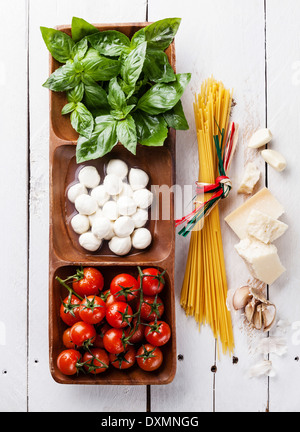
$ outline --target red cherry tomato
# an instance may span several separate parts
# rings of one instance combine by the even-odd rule
[[[137,357],[137,362],[140,368],[146,371],[153,371],[157,369],[161,366],[163,360],[163,356],[162,352],[159,348],[154,346],[150,344],[146,344],[144,345],[143,345],[138,349],[136,359]]]
[[[76,347],[76,346],[72,341],[70,335],[70,333],[71,327],[70,327],[66,329],[63,334],[63,343],[66,348],[72,349]]]
[[[80,360],[81,359],[81,355],[79,351],[72,349],[67,349],[69,350],[65,350],[60,353],[57,359],[57,366],[60,371],[65,375],[73,375],[77,373],[78,367],[77,369],[77,364]]]
[[[60,316],[63,321],[69,326],[71,326],[82,319],[80,318],[79,313],[79,306],[81,302],[82,301],[75,296],[76,295],[72,295],[67,297],[62,301],[62,303],[60,307]]]
[[[120,329],[111,328],[111,329],[107,331],[104,335],[103,340],[104,347],[109,353],[118,354],[124,351],[125,347],[122,341],[125,336],[124,330]]]
[[[93,348],[89,351],[91,352],[86,352],[83,357],[84,367],[87,372],[94,374],[98,374],[104,372],[108,369],[109,363],[109,357],[105,350],[103,349],[97,348]]]
[[[106,312],[106,319],[109,325],[110,325],[115,328],[123,328],[127,327],[132,320],[132,309],[127,303],[123,302],[115,302],[107,307]]]
[[[105,333],[111,328],[105,321],[104,323],[100,323],[99,326],[96,326],[96,331],[97,333],[96,338],[93,344],[94,347],[100,348],[104,348],[103,338]]]
[[[123,352],[119,354],[116,354],[110,353],[109,356],[110,361],[113,366],[118,369],[127,369],[131,367],[135,364],[135,360],[136,352],[134,348],[130,347]]]
[[[160,297],[156,296],[155,297],[151,296],[144,296],[143,301],[141,308],[141,319],[148,322],[154,321],[156,318],[160,319],[164,312],[164,305]]]
[[[90,324],[96,324],[101,322],[105,316],[106,312],[106,305],[104,301],[98,296],[88,296],[81,302],[80,306],[79,313],[81,320],[86,322]]]
[[[122,273],[113,278],[110,285],[110,290],[111,294],[115,297],[116,301],[128,302],[133,300],[137,297],[139,289],[139,284],[137,280],[132,276],[126,273]]]
[[[128,337],[133,331],[134,329],[135,331],[129,339],[129,342],[134,344],[142,342],[143,338],[144,340],[145,327],[144,325],[140,323],[137,327],[137,317],[135,317],[132,322],[131,328],[126,330],[125,332]]]
[[[78,347],[80,347],[84,345],[87,346],[92,345],[96,337],[96,331],[93,325],[90,324],[83,321],[79,321],[72,326],[70,330],[70,337],[73,342]]]
[[[146,326],[145,333],[145,337],[148,343],[149,343],[155,346],[161,346],[166,344],[169,340],[171,336],[171,332],[170,327],[167,323],[163,321],[158,321],[156,322],[152,321],[154,322],[150,322],[148,326]]]
[[[76,276],[73,280],[72,286],[74,291],[82,297],[87,296],[93,295],[97,295],[103,290],[104,284],[104,280],[102,275],[100,271],[93,267],[86,267],[82,270],[78,270]]]
[[[165,283],[164,275],[163,277],[164,272],[159,272],[159,270],[154,268],[147,268],[142,271],[146,276],[143,277],[142,288],[145,295],[154,296],[159,293],[163,290]],[[140,282],[140,277],[139,275],[138,281]]]

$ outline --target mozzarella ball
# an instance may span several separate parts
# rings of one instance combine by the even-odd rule
[[[102,244],[102,240],[98,238],[90,231],[83,233],[81,236],[80,234],[79,241],[80,245],[85,249],[89,251],[96,251],[101,245]]]
[[[94,214],[88,216],[90,224],[91,225],[93,225],[94,221],[98,218],[102,216],[102,209],[100,208],[98,208],[95,213],[92,213]]]
[[[101,216],[95,220],[92,226],[92,232],[97,238],[102,239],[107,235],[110,233],[111,225],[111,223],[109,219],[105,217]]]
[[[107,175],[108,174],[113,174],[123,179],[127,176],[128,172],[128,168],[127,164],[123,161],[119,159],[113,159],[111,160],[110,160],[106,168]]]
[[[90,215],[96,212],[98,205],[96,199],[92,197],[89,195],[84,194],[79,196],[78,196],[75,201],[75,207],[77,211],[81,214],[86,215]]]
[[[100,176],[96,168],[92,166],[85,166],[79,171],[78,178],[81,184],[88,188],[94,188],[99,185],[100,181]]]
[[[133,191],[131,187],[128,183],[123,182],[123,187],[121,192],[118,196],[119,198],[123,196],[127,196],[132,197],[133,195]]]
[[[144,209],[138,208],[136,212],[131,217],[134,223],[135,228],[140,228],[144,226],[147,222],[148,220],[148,211]]]
[[[119,213],[117,205],[118,204],[114,201],[109,201],[105,203],[102,209],[102,214],[109,219],[114,221],[119,217]]]
[[[106,192],[110,195],[117,195],[121,192],[123,187],[123,183],[121,178],[114,174],[108,174],[104,179],[104,184],[103,182]]]
[[[153,193],[151,192],[147,189],[140,189],[133,192],[133,199],[138,207],[144,209],[146,209],[152,204],[153,200]]]
[[[96,187],[91,190],[90,195],[96,199],[98,203],[98,204],[101,208],[110,198],[110,195],[107,193],[105,188],[104,185],[100,185]]]
[[[79,195],[85,194],[89,193],[88,192],[86,188],[83,184],[79,183],[77,183],[73,185],[68,189],[67,195],[70,202],[74,203],[76,199]]]
[[[132,219],[128,216],[121,216],[115,221],[114,226],[114,230],[115,234],[119,237],[126,237],[131,235],[134,229],[134,223]]]
[[[131,246],[131,240],[130,236],[121,238],[116,236],[114,236],[109,242],[108,244],[111,251],[117,255],[121,255],[119,256],[125,255],[130,252]]]
[[[133,215],[136,211],[136,208],[137,206],[135,202],[132,197],[127,196],[123,196],[118,199],[117,204],[120,215],[127,216]]]
[[[87,216],[79,214],[76,214],[71,220],[71,225],[76,234],[82,234],[89,230],[90,224],[89,219]]]
[[[110,230],[108,234],[102,239],[107,240],[111,240],[113,236],[114,237],[115,236],[114,227],[114,222],[110,221]]]
[[[140,169],[134,168],[132,168],[129,173],[129,182],[131,186],[134,191],[140,189],[142,189],[146,187],[149,181],[149,177],[146,172]]]
[[[138,228],[133,232],[132,237],[132,244],[134,248],[139,249],[143,249],[147,248],[150,244],[152,240],[152,238],[151,234],[149,230],[145,228]]]

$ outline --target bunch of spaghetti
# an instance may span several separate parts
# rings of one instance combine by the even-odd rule
[[[221,341],[223,353],[233,353],[234,344],[231,317],[226,305],[227,285],[219,215],[218,200],[226,196],[231,188],[225,180],[229,180],[225,172],[229,167],[236,143],[236,127],[234,123],[229,124],[229,120],[232,103],[232,94],[222,83],[210,78],[202,84],[200,94],[195,96],[194,110],[197,135],[199,159],[199,178],[197,192],[206,192],[205,201],[203,201],[203,194],[197,196],[195,200],[195,209],[189,217],[183,218],[187,225],[181,230],[180,234],[185,235],[191,231],[190,243],[184,280],[181,295],[181,304],[187,315],[193,315],[199,324],[209,324],[218,343],[218,350]]]

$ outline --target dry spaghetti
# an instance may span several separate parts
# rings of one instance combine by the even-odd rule
[[[178,221],[176,225],[185,224],[179,233],[183,235],[191,233],[190,244],[181,295],[181,304],[187,315],[193,315],[199,324],[209,324],[217,341],[221,342],[223,352],[233,353],[234,343],[230,312],[226,308],[227,285],[218,206],[219,200],[227,196],[231,188],[230,180],[227,174],[237,141],[237,134],[238,126],[233,123],[229,124],[229,120],[232,101],[232,94],[222,83],[210,78],[202,84],[200,94],[195,96],[194,110],[198,144],[199,166],[199,177],[196,190],[195,207],[192,213]]]

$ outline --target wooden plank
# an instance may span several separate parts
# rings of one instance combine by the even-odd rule
[[[298,259],[300,253],[299,236],[300,232],[299,223],[299,205],[297,188],[299,171],[298,165],[299,151],[298,139],[300,130],[299,122],[300,106],[300,32],[299,24],[300,16],[300,6],[298,0],[291,0],[284,4],[277,0],[267,2],[266,18],[267,18],[266,34],[267,48],[267,80],[268,84],[267,123],[273,134],[269,147],[280,152],[286,157],[288,165],[286,170],[280,173],[269,167],[268,170],[269,186],[287,211],[281,219],[289,225],[288,231],[275,243],[282,261],[287,270],[269,289],[270,298],[277,306],[278,319],[287,320],[291,323],[298,322],[300,318],[299,309],[300,298],[299,285],[300,273]],[[298,359],[300,354],[299,339],[299,325],[297,330],[289,329],[284,336],[288,344],[288,353],[283,357],[271,356],[277,376],[270,379],[270,410],[286,412],[300,411],[300,388],[299,384],[300,376],[300,371]],[[277,336],[281,334],[278,330],[270,333]]]
[[[1,201],[1,240],[2,246],[0,255],[3,270],[2,281],[0,315],[0,396],[1,402],[0,411],[26,411],[27,403],[27,247],[27,214],[28,210],[27,201],[27,89],[27,3],[16,0],[1,2],[1,12],[3,17],[0,32],[1,41],[7,40],[9,35],[9,42],[2,44],[0,67],[0,96],[2,102],[0,106],[2,149],[0,165]],[[14,32],[11,31],[13,18]]]
[[[181,185],[192,184],[197,177],[198,164],[192,104],[195,92],[199,91],[201,82],[212,74],[230,88],[234,88],[234,95],[237,105],[234,109],[234,118],[241,126],[239,145],[230,174],[234,185],[231,195],[221,206],[221,219],[237,206],[243,202],[245,198],[237,195],[236,190],[243,173],[244,164],[250,160],[256,161],[262,172],[260,186],[264,185],[264,164],[246,148],[247,141],[255,129],[265,124],[264,40],[264,10],[262,1],[243,2],[232,0],[226,3],[220,0],[189,2],[189,8],[184,2],[177,0],[149,0],[149,22],[171,16],[183,17],[176,39],[177,72],[192,72],[192,80],[183,97],[183,104],[190,126],[189,132],[177,132],[177,183]],[[232,359],[225,357],[218,361],[214,388],[211,367],[215,361],[214,343],[210,330],[205,327],[199,335],[197,326],[192,319],[186,319],[178,301],[182,282],[189,239],[177,238],[176,251],[177,338],[178,354],[184,355],[184,361],[178,363],[178,372],[173,383],[165,388],[152,387],[152,411],[208,411],[214,409],[218,411],[264,411],[267,406],[267,378],[249,381],[245,376],[246,370],[256,359],[251,351],[259,335],[255,334],[248,335],[241,322],[240,313],[234,317],[234,331],[238,364],[232,365]],[[234,289],[245,284],[249,276],[245,266],[232,247],[238,242],[233,232],[222,222],[223,240],[229,289]]]
[[[30,255],[30,316],[29,377],[29,411],[144,411],[146,407],[146,387],[61,386],[52,380],[49,370],[48,361],[48,228],[49,221],[48,214],[48,154],[49,150],[48,136],[49,128],[48,95],[42,84],[48,76],[48,54],[39,31],[41,25],[51,27],[60,24],[70,23],[72,16],[79,16],[91,22],[121,22],[144,21],[146,17],[146,9],[144,0],[130,0],[126,2],[119,0],[112,2],[108,0],[83,2],[78,0],[52,0],[44,1],[42,7],[40,0],[30,0],[30,30],[29,34],[30,48],[30,107],[31,163],[31,198],[30,231],[31,244]]]

